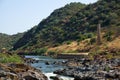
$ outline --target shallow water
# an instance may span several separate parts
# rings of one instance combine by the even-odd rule
[[[49,80],[53,80],[48,77],[53,76],[60,76],[58,77],[64,80],[74,80],[74,78],[63,76],[55,74],[52,72],[56,70],[65,68],[65,66],[62,66],[53,64],[51,63],[62,61],[66,61],[63,59],[54,59],[50,57],[44,56],[26,56],[26,58],[32,58],[36,60],[40,60],[39,61],[38,63],[34,63],[30,65],[38,69],[39,69],[47,76]],[[47,65],[44,63],[48,62],[50,65]]]

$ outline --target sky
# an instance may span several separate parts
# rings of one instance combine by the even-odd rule
[[[0,33],[5,33],[10,35],[23,32],[28,30],[35,26],[35,25],[39,24],[41,20],[47,18],[54,10],[64,6],[67,4],[71,3],[72,2],[79,2],[87,4],[96,2],[98,0],[0,0]]]

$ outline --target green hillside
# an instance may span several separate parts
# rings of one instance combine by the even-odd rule
[[[60,42],[59,41],[57,38],[59,35],[60,37],[60,38],[65,36],[63,35],[62,37],[62,33],[64,33],[64,32],[61,27],[62,26],[64,26],[68,21],[69,23],[70,18],[74,15],[81,9],[85,7],[85,5],[80,3],[71,3],[69,4],[68,4],[65,6],[59,9],[57,9],[53,12],[52,12],[50,16],[49,16],[45,19],[41,21],[38,25],[29,30],[23,37],[24,38],[22,38],[14,45],[14,49],[20,48],[20,47],[24,48],[28,48],[28,45],[30,48],[30,46],[34,47],[38,47],[38,48],[43,46],[44,45],[52,44],[52,42],[56,41]],[[55,36],[57,40],[53,40],[54,38]],[[52,34],[50,35],[47,34]]]
[[[16,41],[20,39],[22,37],[23,33],[19,33],[14,35],[9,35],[1,33],[0,34],[0,50],[3,48],[9,49],[8,50],[12,48],[14,43],[16,43]]]
[[[79,3],[74,3],[68,4],[65,6],[59,9],[57,9],[53,12],[52,12],[50,16],[43,20],[36,26],[31,29],[27,32],[26,32],[22,38],[18,40],[14,46],[14,50],[18,49],[19,50],[31,52],[45,47],[47,48],[51,47],[55,47],[61,45],[66,42],[66,43],[72,41],[81,41],[89,38],[93,39],[96,35],[97,24],[99,23],[101,24],[104,35],[103,36],[109,40],[112,38],[114,39],[118,36],[120,35],[119,33],[120,29],[120,1],[118,0],[99,0],[99,1],[93,4],[86,5]]]

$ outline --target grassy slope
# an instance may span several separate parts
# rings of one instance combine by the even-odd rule
[[[47,52],[54,51],[57,53],[79,53],[83,52],[81,53],[88,52],[91,54],[89,55],[95,55],[104,54],[105,53],[108,57],[113,56],[113,54],[116,56],[120,57],[120,36],[118,36],[118,37],[114,39],[111,41],[105,41],[104,37],[103,39],[103,43],[101,45],[97,45],[96,43],[90,45],[89,43],[90,39],[87,39],[79,42],[75,41],[72,42],[68,44],[67,43],[56,47],[53,47],[49,48]]]
[[[14,54],[10,55],[6,53],[0,53],[0,63],[22,63],[23,61],[22,60],[18,55]]]

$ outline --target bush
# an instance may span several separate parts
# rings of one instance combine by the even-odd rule
[[[104,36],[105,37],[107,41],[111,41],[112,39],[113,32],[111,31],[107,32]]]
[[[111,36],[107,36],[106,39],[108,41],[112,41],[112,37]]]
[[[53,44],[53,48],[54,47],[60,46],[60,43],[57,43]]]
[[[51,56],[55,56],[57,53],[57,51],[51,51],[53,50],[49,51],[48,50],[48,55]]]
[[[94,36],[94,34],[92,33],[86,33],[84,34],[79,34],[78,37],[77,41],[79,42],[86,39],[91,38],[95,37]]]
[[[92,44],[96,42],[96,38],[91,38],[90,40],[90,44]]]
[[[72,43],[72,41],[67,41],[66,44],[68,45]]]
[[[44,55],[45,52],[46,54],[47,48],[39,48],[41,49],[37,49],[33,51],[34,54],[39,55]]]
[[[94,37],[94,34],[92,33],[87,33],[85,34],[86,38],[90,38]]]
[[[21,58],[22,57],[20,57],[16,54],[10,55],[3,53],[5,54],[1,53],[0,54],[0,62],[3,63],[22,63],[23,62]]]

